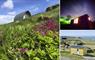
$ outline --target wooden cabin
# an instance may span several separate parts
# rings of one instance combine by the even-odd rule
[[[76,29],[92,29],[93,27],[92,22],[90,16],[87,15],[89,14],[85,14],[81,16],[76,18],[71,21],[71,26]]]
[[[26,19],[30,17],[31,17],[31,13],[28,11],[24,11],[26,12],[23,12],[15,16],[14,21],[18,21]]]
[[[95,22],[92,21],[90,16],[87,15],[89,14],[84,14],[84,15],[77,17],[71,20],[72,21],[68,24],[66,24],[62,25],[61,23],[61,29],[94,29],[95,25],[94,26]]]
[[[70,52],[71,54],[82,55],[82,56],[86,54],[87,52],[86,47],[79,45],[81,46],[70,46]]]

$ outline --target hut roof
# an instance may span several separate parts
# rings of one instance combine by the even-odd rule
[[[26,15],[31,16],[31,13],[28,11],[24,11],[26,12],[23,12],[15,16],[14,21],[17,20],[22,19],[25,14],[28,14]]]
[[[78,45],[76,46],[69,46],[72,48],[87,48],[84,46]]]

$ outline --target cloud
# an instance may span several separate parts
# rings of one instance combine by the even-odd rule
[[[13,1],[11,0],[6,0],[1,6],[1,8],[4,8],[13,9],[14,5],[13,6]]]
[[[9,23],[13,21],[14,16],[10,15],[0,15],[0,24],[4,24]]]
[[[32,15],[33,15],[38,13],[40,9],[39,10],[40,6],[32,6],[30,9],[32,13]]]
[[[15,15],[17,13],[14,11],[10,12],[7,13],[10,15]]]
[[[36,7],[32,10],[34,11],[38,11],[39,9],[40,8]]]
[[[0,15],[0,24],[4,24],[9,23],[14,21],[14,16],[15,18],[16,12],[14,11],[10,12],[8,12],[7,15]]]

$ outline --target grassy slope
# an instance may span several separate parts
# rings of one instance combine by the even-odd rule
[[[41,20],[39,21],[39,19],[38,18],[40,17],[41,14],[38,14],[29,18],[28,20],[24,20],[19,22],[19,23],[15,23],[15,22],[9,23],[9,24],[0,25],[0,41],[4,40],[5,39],[4,34],[6,34],[7,31],[11,29],[14,33],[16,29],[19,27],[25,27],[26,29],[32,29],[32,27],[40,23],[40,22],[43,22]],[[59,9],[57,8],[47,12],[48,12],[42,13],[44,16],[52,16],[52,18],[54,18],[57,21],[58,21],[55,17],[59,15]],[[55,12],[56,12],[56,13]],[[54,14],[55,13],[55,14]]]
[[[60,52],[62,57],[64,57],[68,58],[72,60],[83,60],[83,56],[73,55],[69,53],[71,52],[62,51]]]
[[[57,8],[50,11],[38,14],[35,15],[30,17],[29,19],[21,21],[18,23],[16,23],[14,22],[2,25],[0,25],[0,32],[4,31],[5,30],[10,27],[13,27],[19,25],[27,27],[29,25],[33,26],[40,23],[42,21],[37,19],[42,15],[46,17],[51,17],[57,21],[58,22],[59,9],[59,7],[57,7]],[[1,32],[0,34],[1,36]],[[56,18],[57,18],[57,19],[56,20]]]
[[[17,31],[20,32],[20,30],[19,29],[23,29],[23,27],[28,30],[29,29],[29,30],[32,29],[33,26],[40,23],[40,22],[42,22],[43,20],[41,20],[39,21],[39,19],[38,18],[43,14],[43,16],[46,16],[49,17],[50,15],[52,18],[57,21],[59,20],[55,18],[58,18],[58,15],[59,15],[59,9],[57,8],[47,12],[41,14],[37,14],[37,15],[33,16],[26,20],[20,21],[21,22],[15,23],[15,22],[9,23],[9,24],[0,25],[0,42],[5,40],[4,39],[6,38],[4,36],[3,34],[6,34],[8,36],[8,35],[10,36],[9,34],[10,34],[10,31],[11,33],[15,33]],[[2,46],[0,46],[1,49],[0,49],[0,54],[5,54],[5,51],[6,50],[5,47]],[[7,42],[5,43],[5,44],[4,43],[2,43],[4,45],[6,46],[6,43],[9,43]],[[0,57],[5,55],[0,55]],[[22,31],[25,32],[25,31],[22,30],[21,33]],[[57,12],[55,13],[55,12]],[[20,28],[20,27],[22,27]],[[18,31],[19,30],[19,31]],[[8,31],[8,32],[7,31]],[[9,34],[8,34],[9,33]],[[15,34],[16,35],[16,34]],[[0,43],[1,44],[1,43]],[[9,46],[9,45],[8,45]],[[4,57],[5,58],[5,57]],[[0,58],[1,59],[1,58]]]

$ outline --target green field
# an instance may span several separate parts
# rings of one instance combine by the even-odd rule
[[[83,56],[75,55],[70,54],[70,52],[63,51],[59,52],[61,53],[61,57],[65,57],[68,58],[72,60],[83,60]]]

